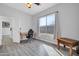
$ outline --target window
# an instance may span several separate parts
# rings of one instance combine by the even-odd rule
[[[53,34],[54,32],[55,20],[55,14],[51,14],[53,15],[48,15],[47,18],[47,33]]]
[[[40,18],[39,21],[39,27],[40,33],[48,33],[53,34],[54,32],[55,20],[55,14],[50,14],[52,15],[48,15]]]
[[[39,23],[41,27],[44,26],[46,26],[46,17],[42,17],[41,19],[40,17]]]
[[[42,33],[46,33],[47,32],[46,29],[46,17],[41,17],[43,18],[40,18],[39,22],[40,32]]]

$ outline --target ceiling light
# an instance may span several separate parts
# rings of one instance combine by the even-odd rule
[[[27,3],[24,5],[28,8],[31,8],[32,7],[32,3]]]
[[[40,6],[40,3],[33,3],[33,4],[31,3],[25,3],[25,5],[24,6],[28,8],[32,8],[32,5],[35,4],[35,5]]]

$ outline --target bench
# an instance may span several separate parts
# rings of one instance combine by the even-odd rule
[[[60,39],[57,39],[57,43],[58,49],[60,48],[60,44],[63,44],[65,46],[63,47],[68,46],[69,48],[69,55],[71,56],[73,53],[73,49],[72,48],[78,45],[78,41],[76,40],[75,40],[68,38],[61,37]]]

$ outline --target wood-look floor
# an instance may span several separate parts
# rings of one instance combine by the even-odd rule
[[[56,50],[54,46],[51,47],[51,46],[41,41],[37,40],[32,40],[31,44],[30,42],[26,43],[19,43],[21,44],[13,43],[11,39],[12,38],[4,37],[3,38],[3,46],[0,50],[0,56],[60,56],[60,53]]]

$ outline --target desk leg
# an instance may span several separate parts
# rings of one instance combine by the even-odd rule
[[[69,56],[73,56],[72,55],[73,50],[71,46],[69,49]]]
[[[57,44],[58,50],[60,48],[60,44],[58,40],[57,39]]]
[[[66,47],[64,44],[64,49]]]

